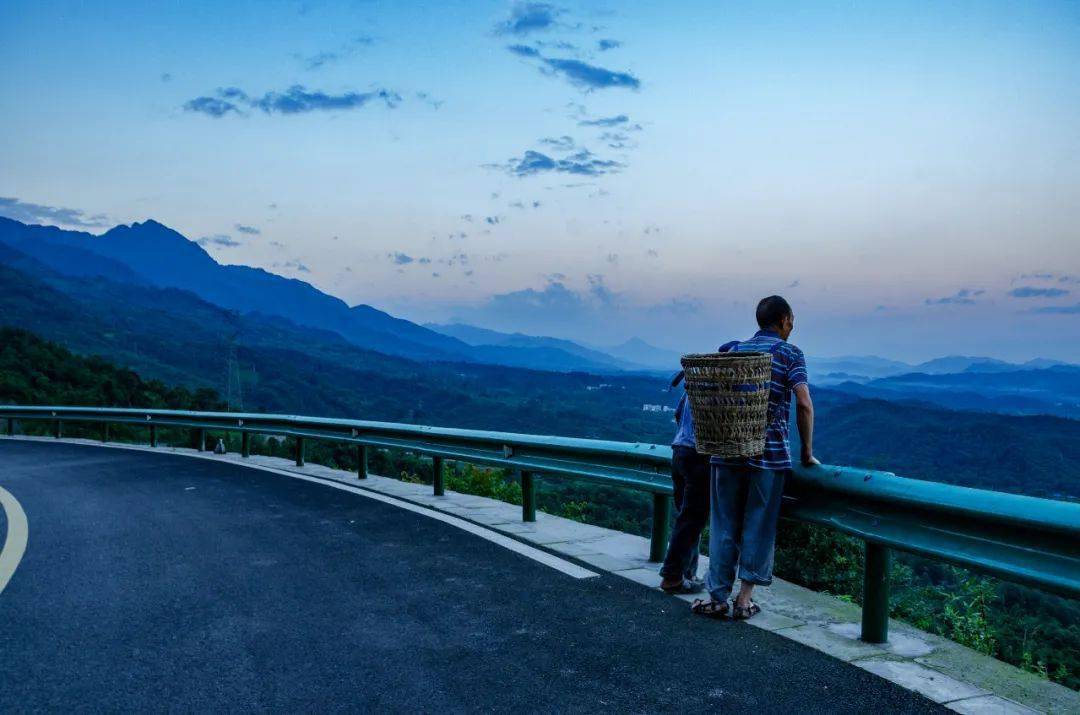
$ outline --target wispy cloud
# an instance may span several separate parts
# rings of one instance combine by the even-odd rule
[[[986,290],[978,289],[978,290],[963,288],[952,295],[938,298],[928,298],[923,302],[927,305],[968,305],[976,303],[975,298],[984,294]]]
[[[613,116],[590,119],[581,119],[578,123],[579,126],[588,127],[617,128],[623,131],[636,131],[641,130],[640,124],[632,123],[628,115],[622,114]]]
[[[445,100],[439,100],[432,98],[428,92],[416,92],[415,95],[417,99],[437,110],[445,103]]]
[[[200,96],[186,102],[183,107],[186,111],[193,112],[202,113],[214,118],[220,118],[225,116],[230,113],[241,113],[240,108],[232,102],[219,97],[205,96]]]
[[[509,207],[517,209],[524,210],[529,208],[536,209],[540,208],[542,204],[539,200],[535,200],[528,202],[519,200],[510,202]]]
[[[638,146],[637,142],[633,141],[630,136],[620,131],[606,131],[601,134],[599,138],[601,141],[606,142],[609,148],[618,149],[632,149]]]
[[[618,48],[623,44],[619,41],[614,39],[600,39],[597,44],[598,51],[606,51]]]
[[[510,45],[507,49],[512,53],[522,57],[531,58],[537,58],[541,56],[539,50],[529,46],[517,44],[515,45]]]
[[[526,151],[521,158],[513,158],[503,164],[487,165],[487,168],[495,168],[505,171],[513,176],[522,177],[546,173],[562,173],[583,176],[599,176],[620,171],[625,165],[617,161],[600,159],[587,150],[582,149],[564,158],[556,159],[537,151]]]
[[[281,264],[280,264],[282,268],[291,269],[301,273],[311,273],[310,269],[298,259],[294,259]]]
[[[554,273],[545,276],[543,286],[493,295],[481,304],[457,309],[451,317],[455,320],[501,329],[519,329],[523,324],[539,334],[564,334],[576,332],[596,339],[614,326],[625,325],[626,321],[638,318],[661,325],[669,324],[671,320],[702,312],[703,308],[701,301],[691,296],[678,296],[661,302],[641,304],[609,286],[606,277],[599,273],[588,274],[580,287],[570,287],[566,274]]]
[[[526,59],[535,59],[541,63],[541,71],[547,74],[561,76],[573,85],[587,91],[611,88],[626,88],[636,90],[640,88],[641,81],[631,73],[614,71],[576,59],[556,58],[545,56],[538,49],[518,44],[506,48],[512,53]]]
[[[1015,298],[1054,298],[1068,295],[1069,291],[1061,288],[1045,287],[1022,286],[1008,291],[1008,295]]]
[[[1029,281],[1046,283],[1073,284],[1080,284],[1080,276],[1066,274],[1062,274],[1046,271],[1026,273],[1020,275],[1013,279],[1013,284],[1022,281]]]
[[[1044,306],[1032,309],[1030,312],[1044,314],[1080,314],[1080,303],[1064,306]]]
[[[216,234],[200,238],[195,242],[199,245],[204,247],[208,246],[235,247],[242,244],[226,234]]]
[[[76,209],[36,204],[22,201],[13,197],[0,197],[0,215],[26,223],[47,223],[88,228],[106,226],[109,219],[103,214],[87,215],[84,211]]]
[[[326,51],[307,56],[297,56],[309,71],[318,69],[330,63],[337,62],[340,58],[340,53],[333,51]]]
[[[539,143],[552,147],[552,149],[562,151],[569,151],[573,149],[575,145],[574,139],[568,135],[564,135],[559,137],[548,137],[540,139]]]
[[[311,55],[296,55],[297,59],[301,62],[306,70],[311,71],[317,70],[327,65],[332,64],[352,56],[360,49],[374,43],[374,38],[366,35],[361,35],[353,38],[336,50],[319,52]]]
[[[368,92],[349,92],[333,94],[317,90],[308,90],[302,85],[294,85],[282,92],[267,92],[260,96],[253,96],[236,87],[219,88],[213,96],[201,96],[188,101],[182,107],[187,111],[201,113],[214,118],[221,118],[231,113],[242,115],[245,109],[259,110],[266,114],[297,114],[310,112],[358,109],[372,102],[381,102],[390,108],[397,107],[403,99],[397,92],[385,89],[375,89]]]
[[[494,28],[495,34],[524,36],[537,32],[547,31],[556,26],[559,16],[563,14],[564,10],[549,3],[518,2],[512,7],[508,18],[498,23]]]
[[[237,232],[247,235],[261,235],[261,230],[255,227],[244,225],[239,223],[235,223],[234,227]]]
[[[624,87],[636,90],[640,88],[640,80],[629,73],[613,71],[578,60],[570,59],[543,58],[544,62],[557,73],[561,74],[572,84],[588,90],[596,89]]]

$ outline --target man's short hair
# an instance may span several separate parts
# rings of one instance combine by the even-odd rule
[[[760,301],[756,310],[756,319],[758,324],[761,329],[765,329],[777,326],[786,318],[794,314],[788,302],[782,296],[774,295],[765,298]]]

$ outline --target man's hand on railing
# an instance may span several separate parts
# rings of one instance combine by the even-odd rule
[[[816,465],[820,465],[822,463],[809,451],[803,450],[801,457],[802,465],[807,467]]]

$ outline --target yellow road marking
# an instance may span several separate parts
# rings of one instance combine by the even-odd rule
[[[28,523],[25,513],[14,496],[0,486],[0,506],[5,512],[7,524],[7,532],[5,541],[0,551],[0,594],[5,589],[21,560],[25,551],[28,539]]]

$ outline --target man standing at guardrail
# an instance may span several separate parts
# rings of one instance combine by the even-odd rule
[[[696,614],[717,618],[730,614],[733,619],[745,620],[760,612],[760,608],[751,598],[754,586],[771,584],[775,539],[785,475],[791,469],[788,417],[792,392],[796,395],[797,422],[802,444],[801,462],[805,465],[817,464],[812,449],[813,415],[805,359],[801,350],[787,341],[794,327],[794,314],[788,302],[780,296],[771,296],[759,301],[755,316],[760,329],[750,340],[725,343],[719,351],[766,352],[773,356],[764,454],[735,460],[713,456],[710,461],[711,477],[710,563],[707,581],[710,600],[694,600],[692,609]],[[732,604],[728,603],[737,575],[742,584]]]

